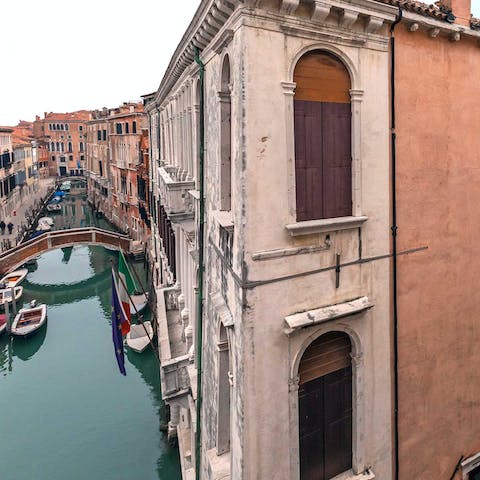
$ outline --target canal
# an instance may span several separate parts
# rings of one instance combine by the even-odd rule
[[[111,296],[110,273],[111,260],[117,254],[100,247],[77,246],[73,248],[47,252],[41,256],[23,283],[24,293],[18,306],[34,299],[48,304],[48,322],[46,327],[28,339],[12,338],[5,334],[0,339],[0,480],[176,480],[181,478],[177,451],[168,446],[165,434],[159,430],[165,416],[160,392],[158,363],[150,347],[142,355],[125,349],[126,378],[119,373],[114,356],[110,323],[110,300]],[[100,223],[86,204],[84,193],[78,192],[67,199],[61,214],[52,215],[57,226],[86,226]],[[136,268],[141,273],[141,264]]]

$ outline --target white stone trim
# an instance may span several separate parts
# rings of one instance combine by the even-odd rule
[[[354,229],[360,227],[364,222],[368,220],[368,217],[364,216],[349,216],[345,217],[339,217],[324,219],[298,222],[286,225],[285,227],[289,232],[291,236],[309,235],[311,234],[332,232],[342,230]]]
[[[300,329],[344,317],[360,313],[375,306],[366,295],[349,301],[319,308],[300,313],[293,314],[285,317],[285,322],[287,326],[284,331],[288,336]]]
[[[299,379],[298,370],[301,359],[305,351],[312,342],[322,335],[331,331],[345,332],[349,335],[352,347],[352,468],[349,472],[345,472],[346,477],[335,478],[335,480],[366,480],[373,477],[364,477],[360,475],[370,472],[365,468],[364,459],[367,442],[365,428],[365,365],[363,352],[365,347],[353,323],[346,323],[341,319],[320,325],[316,328],[308,328],[303,331],[303,336],[298,335],[290,338],[288,347],[290,368],[289,389],[290,460],[290,480],[300,480],[299,432],[298,417],[298,397]]]
[[[341,228],[326,227],[326,220],[319,220],[325,223],[325,228],[322,227],[318,230],[311,225],[307,226],[313,230],[308,233],[308,229],[304,232],[302,226],[305,222],[299,222],[286,226],[292,236],[313,233],[325,232],[358,227],[353,218],[363,219],[360,224],[368,218],[362,217],[361,190],[362,181],[361,176],[362,166],[361,155],[362,140],[361,135],[362,123],[361,108],[364,91],[361,87],[361,80],[357,66],[358,60],[354,61],[341,47],[325,42],[315,42],[297,51],[289,65],[287,80],[280,83],[284,93],[285,109],[285,126],[286,148],[288,167],[288,212],[290,217],[296,218],[296,190],[295,167],[294,120],[294,92],[296,84],[293,80],[295,67],[304,54],[314,50],[320,50],[330,53],[338,58],[344,65],[349,75],[351,86],[350,93],[351,103],[351,147],[352,163],[351,167],[352,193],[352,217],[345,217],[345,222],[336,222]],[[343,228],[339,225],[344,224]]]
[[[480,466],[480,453],[478,453],[466,459],[461,462],[462,474],[462,480],[468,480],[468,475],[471,471]]]

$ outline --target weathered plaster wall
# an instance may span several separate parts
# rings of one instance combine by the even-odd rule
[[[245,255],[249,280],[267,280],[335,265],[335,254],[340,253],[342,263],[389,253],[389,186],[388,101],[388,56],[385,42],[367,44],[365,48],[349,45],[346,39],[342,45],[284,34],[279,28],[265,25],[261,19],[244,28],[246,77],[245,100],[246,126],[245,227]],[[248,291],[243,331],[246,355],[244,359],[245,383],[245,437],[244,478],[298,479],[298,419],[295,363],[310,340],[330,329],[346,330],[357,345],[355,365],[356,389],[354,430],[359,432],[354,443],[354,469],[360,472],[369,465],[380,480],[391,477],[389,274],[388,259],[344,268],[340,272],[340,288],[335,288],[334,270],[267,284]],[[361,213],[370,217],[360,229],[329,233],[331,246],[322,252],[260,261],[253,260],[252,255],[265,250],[303,246],[320,246],[325,242],[326,233],[292,238],[284,226],[295,221],[294,160],[290,153],[293,139],[291,99],[281,82],[291,82],[292,65],[300,52],[308,47],[329,48],[350,59],[356,70],[355,88],[364,90],[361,104],[360,141],[361,170],[360,193]],[[302,330],[288,338],[284,332],[284,316],[352,299],[367,294],[376,305],[369,312]]]
[[[220,250],[219,231],[221,223],[218,219],[220,204],[220,108],[221,73],[224,59],[228,54],[231,75],[232,175],[232,208],[230,213],[223,213],[233,221],[233,249],[232,268],[236,275],[241,276],[243,249],[244,214],[242,189],[244,185],[242,181],[243,174],[244,140],[242,133],[244,127],[243,78],[243,47],[242,32],[236,32],[232,40],[221,52],[206,54],[205,87],[205,111],[206,137],[205,164],[207,181],[205,190],[206,196],[206,243],[207,247],[205,277],[206,315],[204,319],[203,384],[203,405],[202,448],[204,452],[216,446],[217,424],[218,354],[217,346],[219,327],[219,317],[212,303],[212,295],[221,291],[222,268],[226,272],[227,286],[224,299],[234,320],[234,325],[228,329],[233,387],[231,387],[231,443],[230,448],[231,470],[231,478],[243,478],[243,459],[244,397],[243,393],[244,369],[242,292],[229,270],[224,264]],[[204,456],[203,466],[205,478],[212,478],[211,473],[208,469],[208,462]]]
[[[400,424],[400,479],[418,479],[449,478],[461,454],[466,456],[480,451],[478,420],[480,414],[478,366],[480,362],[478,309],[480,293],[476,285],[478,273],[478,244],[480,226],[477,220],[480,197],[480,155],[478,147],[478,113],[480,102],[477,80],[480,74],[480,50],[475,43],[464,38],[455,44],[444,37],[430,38],[423,29],[411,34],[402,23],[396,33],[397,162],[398,238],[399,251],[428,245],[428,251],[398,257]]]

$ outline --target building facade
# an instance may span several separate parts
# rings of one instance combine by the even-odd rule
[[[108,111],[106,108],[101,110],[96,110],[91,112],[91,118],[87,124],[86,163],[87,185],[88,199],[94,209],[110,218],[109,212],[111,212],[111,198],[109,195],[110,183],[110,159],[109,136]]]
[[[14,208],[12,200],[13,192],[16,186],[15,175],[13,169],[14,158],[12,134],[14,130],[10,127],[0,127],[0,153],[1,157],[0,174],[0,217],[3,218],[10,216]]]
[[[480,164],[477,107],[480,103],[476,79],[480,69],[480,22],[470,16],[470,1],[453,1],[423,12],[404,11],[402,21],[395,29],[396,195],[398,260],[397,265],[399,424],[399,478],[473,480],[480,476],[480,430],[478,426],[480,385],[476,369],[480,358],[476,347],[480,332],[476,305],[477,243],[479,229],[476,219],[476,206],[480,198],[477,182]]]
[[[36,139],[45,141],[47,143],[50,157],[49,160],[49,170],[51,176],[60,176],[83,175],[86,161],[86,122],[88,121],[90,114],[88,110],[80,110],[80,111],[68,113],[49,113],[45,112],[43,120],[37,115],[33,129]]]
[[[88,198],[94,209],[102,214],[121,230],[130,235],[140,250],[145,244],[149,235],[148,204],[148,131],[142,103],[126,102],[119,107],[92,111],[87,126],[87,137],[86,150]]]
[[[138,196],[138,167],[143,164],[144,155],[142,151],[142,131],[146,126],[146,116],[143,110],[143,103],[137,103],[127,102],[114,109],[110,109],[108,118],[109,130],[111,193],[111,216],[112,222],[129,235],[135,241],[146,242],[148,231],[140,214],[140,206]]]
[[[399,9],[377,2],[330,3],[289,1],[203,1],[174,55],[157,92],[144,98],[150,121],[152,210],[154,221],[150,255],[157,296],[157,314],[163,398],[170,404],[170,436],[177,434],[184,478],[196,472],[201,479],[332,479],[386,479],[392,476],[392,437],[390,295],[389,29]]]

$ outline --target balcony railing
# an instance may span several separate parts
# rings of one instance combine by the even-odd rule
[[[187,350],[187,345],[183,337],[183,328],[178,307],[178,297],[179,291],[174,287],[171,287],[158,290],[157,295],[157,321],[158,345],[161,364],[160,372],[162,395],[163,399],[166,400],[189,393],[190,383],[187,367],[191,363]]]
[[[189,177],[187,173],[178,167],[168,166],[159,167],[159,190],[161,201],[167,214],[193,214],[194,210],[193,200],[188,191],[195,188],[195,181]]]

